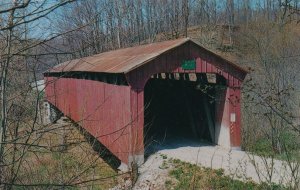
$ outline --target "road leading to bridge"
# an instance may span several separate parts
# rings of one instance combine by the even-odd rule
[[[273,160],[273,165],[271,159],[264,159],[260,157],[248,154],[247,152],[236,150],[225,149],[219,146],[215,146],[188,139],[178,138],[164,140],[163,143],[153,143],[148,148],[152,153],[144,164],[140,169],[140,177],[137,182],[136,187],[142,188],[146,186],[150,183],[159,183],[164,184],[163,179],[167,176],[167,171],[161,169],[160,167],[163,161],[162,155],[166,155],[169,158],[175,158],[187,162],[215,169],[224,169],[226,175],[230,175],[236,179],[245,180],[250,178],[257,183],[263,182],[269,182],[271,181],[275,183],[282,184],[290,183],[291,179],[291,171],[289,168],[287,163],[279,160]]]

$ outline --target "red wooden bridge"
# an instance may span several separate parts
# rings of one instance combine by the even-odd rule
[[[44,74],[46,85],[46,100],[64,114],[76,122],[98,140],[126,165],[135,162],[141,164],[144,160],[144,144],[146,120],[146,105],[152,101],[156,92],[155,101],[150,111],[159,113],[155,117],[162,115],[164,120],[189,120],[187,115],[182,118],[177,114],[179,110],[190,113],[193,117],[194,125],[191,133],[200,133],[208,135],[211,142],[226,147],[240,147],[241,141],[241,85],[247,73],[244,69],[214,53],[202,47],[189,38],[168,41],[111,51],[88,57],[69,61],[58,65]],[[169,105],[180,106],[175,109],[170,109],[164,104],[167,100]],[[190,106],[184,107],[180,103],[188,100]],[[163,91],[158,88],[163,84],[169,90]],[[184,90],[185,85],[188,89],[183,97],[180,90]],[[191,111],[185,110],[189,107],[193,107]],[[163,112],[159,112],[164,105]],[[210,86],[209,90],[203,90]],[[165,111],[170,114],[164,115]],[[160,97],[165,99],[160,101]]]

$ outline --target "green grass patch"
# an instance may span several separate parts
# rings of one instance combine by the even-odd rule
[[[276,146],[275,149],[272,145],[272,140],[266,137],[262,137],[257,139],[253,144],[247,146],[246,149],[247,151],[251,152],[260,156],[268,157],[272,157],[276,159],[283,160],[289,160],[299,162],[300,160],[300,144],[299,137],[297,134],[287,131],[282,133],[280,136],[280,150]]]
[[[278,185],[258,184],[254,183],[255,182],[249,180],[245,182],[237,180],[225,175],[222,169],[215,170],[208,168],[200,167],[194,164],[187,163],[176,159],[170,159],[169,162],[174,168],[170,170],[169,175],[171,178],[175,178],[176,180],[167,180],[165,184],[167,189],[183,190],[198,189],[214,189],[231,190],[235,190],[239,189],[244,190],[280,190],[285,188]],[[172,182],[176,181],[176,183]]]

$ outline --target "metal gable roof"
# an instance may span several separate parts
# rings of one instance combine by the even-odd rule
[[[196,44],[202,48],[204,48],[189,38],[183,38],[181,39],[173,40],[132,47],[106,52],[87,57],[82,58],[69,61],[60,64],[56,66],[46,73],[55,73],[76,71],[87,72],[117,73],[127,73],[144,64],[156,58],[160,55],[185,43],[191,41]],[[243,72],[247,72],[242,68],[231,62],[212,52],[216,56],[223,59],[223,60],[237,68]]]

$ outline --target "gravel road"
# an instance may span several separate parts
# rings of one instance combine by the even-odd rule
[[[148,149],[152,154],[147,159],[140,169],[140,175],[134,189],[148,190],[149,189],[163,189],[164,183],[167,178],[168,171],[161,168],[163,160],[161,155],[165,155],[169,158],[175,158],[183,161],[200,165],[206,167],[217,169],[223,168],[226,174],[241,180],[251,179],[257,183],[264,182],[273,182],[279,184],[284,184],[289,183],[294,180],[291,176],[291,171],[289,168],[287,163],[282,161],[269,159],[264,159],[260,157],[249,154],[243,151],[226,149],[219,146],[215,146],[191,140],[179,138],[172,139],[159,144],[154,142]]]

